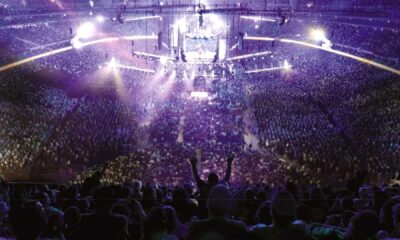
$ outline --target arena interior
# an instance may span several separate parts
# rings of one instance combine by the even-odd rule
[[[369,240],[400,239],[400,63],[400,0],[0,0],[0,239],[40,239],[244,240]]]

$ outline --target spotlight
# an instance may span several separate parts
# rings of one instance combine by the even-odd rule
[[[311,29],[310,34],[311,38],[315,40],[316,41],[320,42],[321,46],[325,48],[331,48],[332,46],[332,44],[330,40],[328,39],[327,38],[324,30],[320,29]]]
[[[85,39],[89,38],[93,35],[95,31],[95,27],[93,23],[88,22],[83,24],[78,28],[77,33],[77,37],[81,39]]]
[[[71,43],[72,47],[76,49],[80,49],[81,48],[83,44],[82,43],[79,39],[80,38],[76,37],[72,39],[70,43]]]
[[[283,65],[283,69],[287,71],[288,70],[290,70],[292,66],[289,64],[287,60],[285,60]]]
[[[117,63],[116,59],[113,57],[112,56],[110,63],[109,61],[108,66],[112,68],[112,69],[116,68],[118,64]]]
[[[96,21],[100,23],[104,22],[105,19],[104,18],[102,15],[98,15],[97,17],[96,15]]]
[[[165,57],[160,57],[160,63],[161,65],[165,65],[167,63],[168,59]]]
[[[327,39],[325,34],[324,30],[320,29],[311,29],[310,34],[313,39],[317,41],[323,41]]]

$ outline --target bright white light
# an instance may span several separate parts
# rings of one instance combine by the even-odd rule
[[[273,53],[270,51],[264,51],[266,52],[261,52],[249,54],[233,57],[226,59],[231,61],[235,60],[239,60],[249,58],[261,56],[267,55]]]
[[[78,28],[77,33],[77,37],[81,39],[86,39],[92,37],[95,31],[95,27],[93,23],[88,22],[83,24]]]
[[[291,65],[289,64],[287,60],[285,60],[283,65],[283,69],[286,70],[290,70],[291,69]]]
[[[113,57],[112,57],[110,62],[108,64],[109,67],[113,68],[113,69],[117,67],[118,64],[117,63],[116,59]]]
[[[332,44],[330,40],[327,39],[322,43],[322,47],[325,48],[331,48],[332,46]]]
[[[72,42],[70,42],[73,48],[78,49],[82,48],[83,44],[77,37],[74,38],[70,41]]]
[[[156,58],[161,59],[161,58],[165,58],[167,60],[173,60],[173,58],[165,56],[154,54],[149,53],[145,52],[136,51],[132,52],[136,55],[141,56]],[[149,39],[153,39],[151,37],[151,35]]]
[[[208,92],[202,92],[198,91],[200,92],[194,91],[196,92],[191,92],[191,98],[200,99],[200,100],[205,99],[207,99],[209,96]]]
[[[258,29],[259,27],[258,23],[256,26],[255,24],[255,29]]]
[[[323,41],[327,39],[326,36],[325,31],[321,29],[311,29],[310,32],[311,37],[315,40],[319,41]]]
[[[321,41],[322,42],[321,46],[325,48],[331,48],[332,46],[332,44],[330,40],[328,39],[327,38],[325,33],[324,30],[320,29],[311,29],[310,34],[313,39],[317,41]]]
[[[89,14],[91,17],[93,14],[93,12],[90,11]]]
[[[104,18],[102,15],[100,15],[96,16],[96,18],[97,22],[101,23],[104,22],[105,19]]]
[[[160,57],[160,63],[161,65],[165,65],[168,61],[168,58],[166,57]]]
[[[148,73],[155,73],[155,71],[150,69],[146,69],[133,66],[130,66],[119,64],[120,63],[116,64],[116,68],[125,69],[127,69],[137,71]]]
[[[157,15],[155,16],[150,16],[134,17],[128,17],[123,20],[126,22],[136,21],[145,20],[155,19],[159,19],[162,17]]]
[[[190,79],[190,80],[194,80],[196,77],[196,73],[195,69],[193,69]]]
[[[94,7],[94,1],[90,0],[89,3],[90,7]]]
[[[275,19],[266,18],[259,16],[240,16],[241,19],[244,19],[256,21],[262,21],[271,22],[275,22]]]

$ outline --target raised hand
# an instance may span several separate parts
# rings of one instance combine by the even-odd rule
[[[233,153],[229,153],[227,159],[228,163],[232,163],[234,159],[235,155],[234,157]]]
[[[196,156],[192,156],[190,159],[190,163],[193,165],[196,165],[197,163],[197,157]]]

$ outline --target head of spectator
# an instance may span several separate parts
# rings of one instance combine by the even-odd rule
[[[81,218],[81,213],[78,207],[72,206],[74,207],[70,207],[64,211],[64,219],[66,228],[70,229],[74,229],[77,225],[79,222]]]
[[[364,240],[368,239],[372,237],[378,232],[379,228],[379,218],[377,214],[372,210],[362,210],[356,213],[356,214],[351,221],[346,231],[345,238],[347,240]]]
[[[90,202],[85,198],[80,198],[82,199],[79,199],[77,203],[77,207],[79,208],[81,214],[82,213],[88,213],[89,211],[90,206]]]
[[[310,207],[308,205],[304,204],[297,204],[295,212],[296,220],[300,220],[304,222],[305,223],[310,223],[311,221],[310,211]]]
[[[257,210],[256,215],[256,222],[260,224],[263,224],[268,225],[272,224],[272,219],[270,206],[270,202],[268,201],[264,201],[259,207]]]
[[[167,234],[167,230],[168,220],[166,212],[163,207],[153,207],[155,208],[151,209],[146,219],[143,224],[143,235],[145,240],[148,239],[163,239]]]
[[[230,209],[231,201],[231,194],[228,188],[224,185],[220,184],[215,186],[211,188],[209,194],[207,204],[209,210],[210,216],[217,217],[223,217],[227,214]]]
[[[177,216],[175,211],[174,208],[173,208],[169,206],[164,206],[163,208],[165,212],[167,220],[167,230],[169,234],[171,234],[175,232],[177,228],[178,222]]]
[[[286,191],[281,191],[277,193],[276,193],[272,200],[271,205],[271,213],[274,226],[278,226],[276,227],[283,226],[281,227],[287,226],[291,224],[294,218],[295,214],[295,201],[291,193],[290,193]]]
[[[395,230],[393,223],[394,223],[393,218],[392,209],[395,205],[397,203],[391,200],[389,200],[385,202],[380,210],[379,215],[379,217],[381,229],[388,231],[386,232],[391,232]]]
[[[19,209],[17,211],[14,216],[15,219],[13,220],[14,224],[15,232],[17,239],[21,239],[25,240],[36,239],[43,233],[46,228],[47,223],[47,219],[43,208],[39,202],[31,202],[27,203]]]
[[[374,192],[373,201],[373,207],[376,212],[379,212],[384,203],[388,200],[388,196],[382,191],[378,190]]]
[[[62,212],[55,212],[48,217],[48,222],[46,231],[45,235],[50,238],[61,239],[63,238],[64,234],[63,235],[64,229],[64,217]]]
[[[367,188],[363,187],[362,186],[359,190],[359,198],[365,200],[369,200],[369,192]]]
[[[95,188],[93,192],[93,195],[94,207],[98,214],[99,213],[109,213],[110,210],[115,200],[115,194],[113,190],[109,187],[105,186],[100,186],[102,187]]]
[[[209,172],[208,179],[209,180],[207,180],[210,185],[213,186],[217,185],[219,181],[219,178],[217,174],[213,172],[211,172],[210,174]]]
[[[394,228],[398,231],[400,230],[400,204],[397,204],[392,207],[392,214],[393,224]]]

